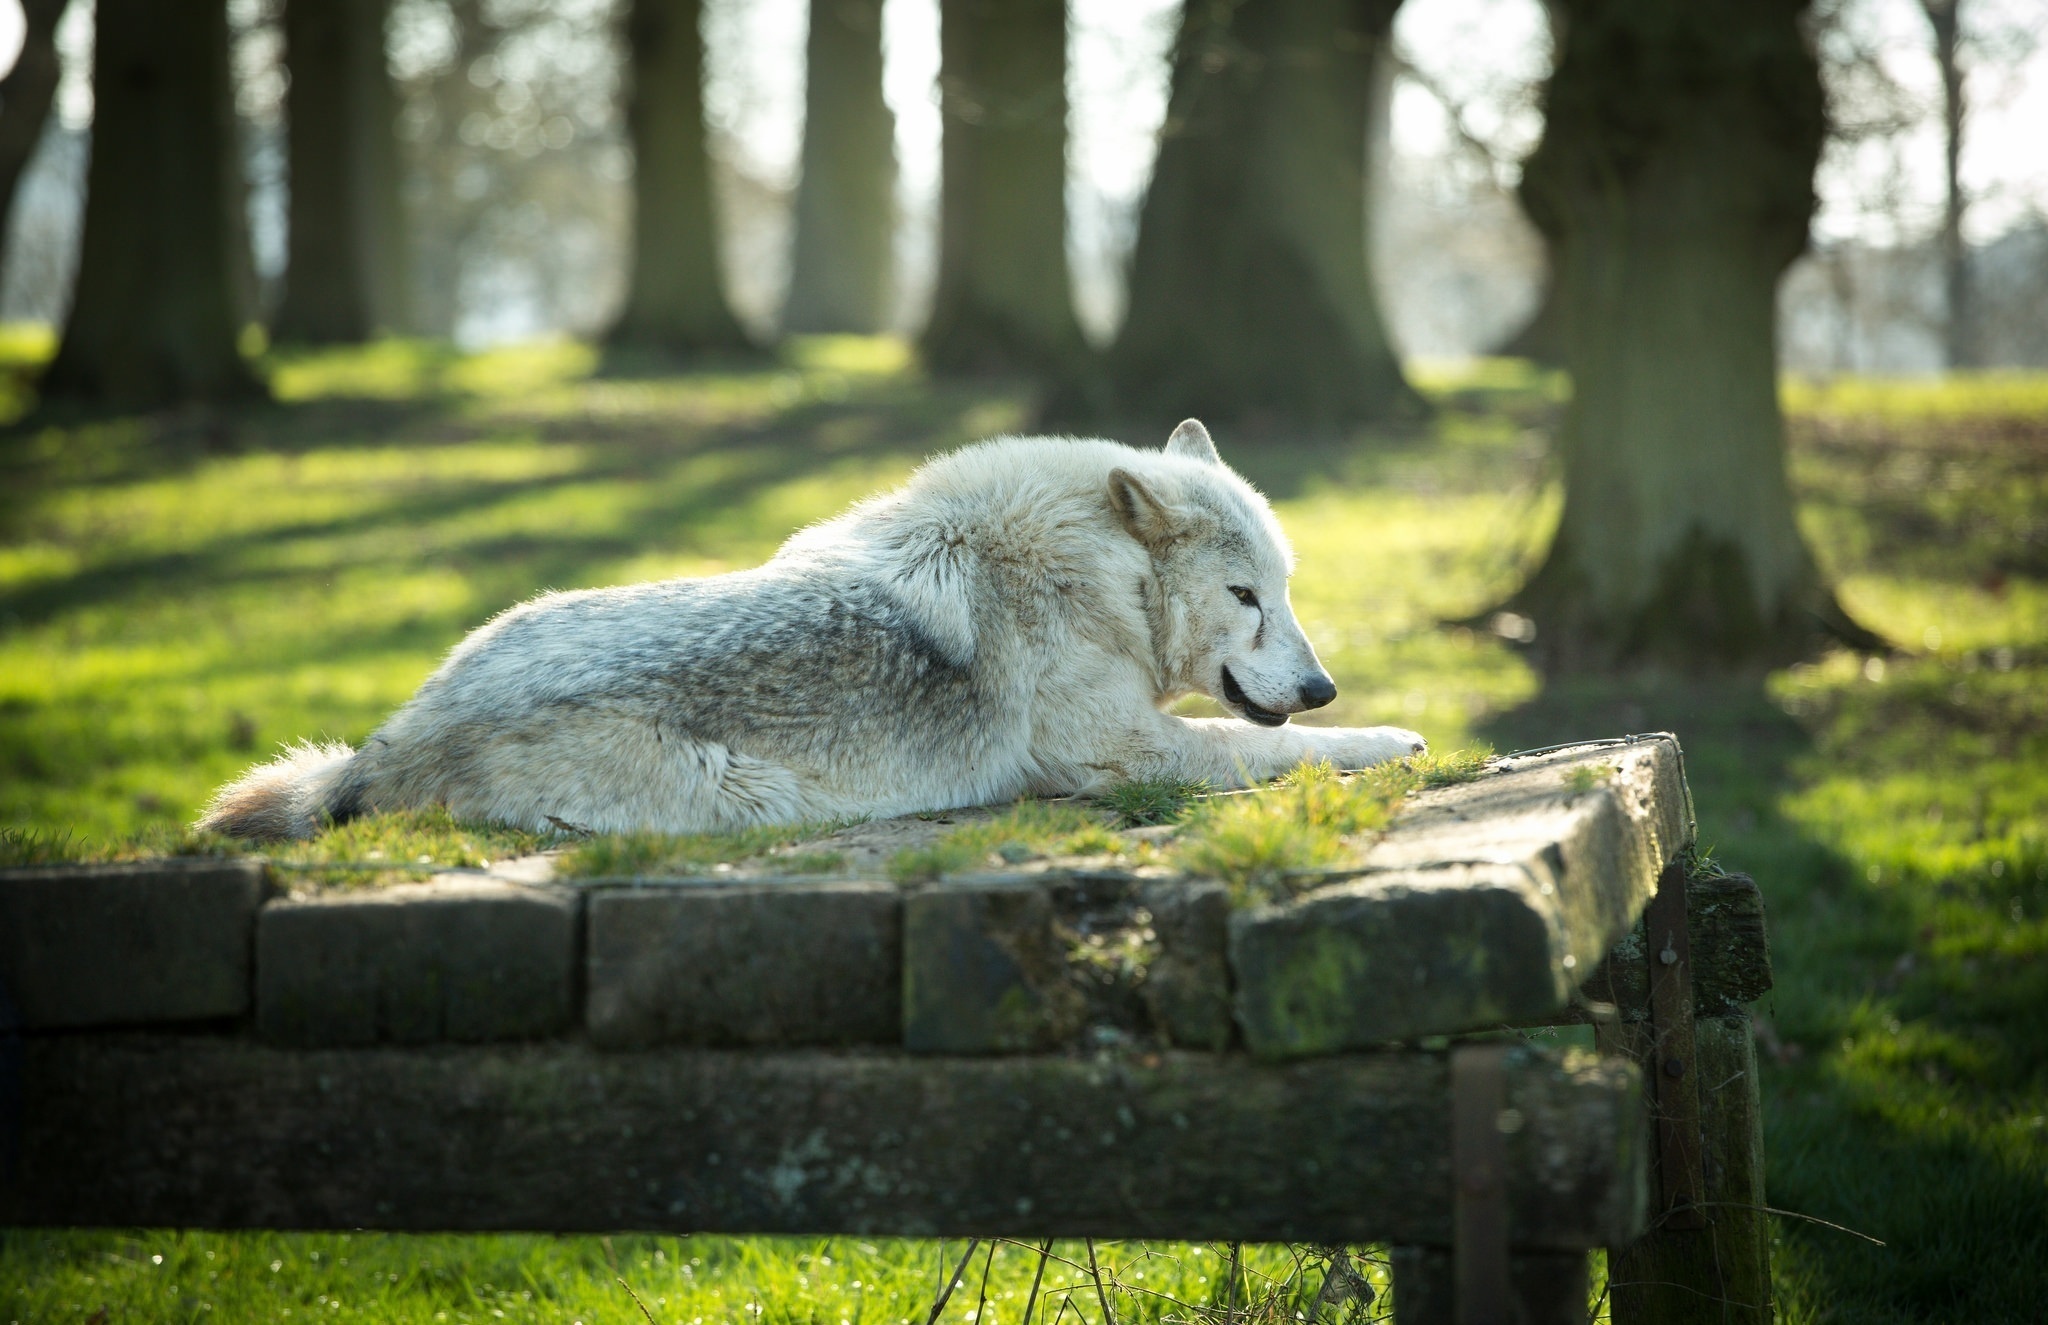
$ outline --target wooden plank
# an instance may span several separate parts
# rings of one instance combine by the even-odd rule
[[[1451,1232],[1448,1064],[1443,1055],[1385,1054],[1266,1066],[1238,1056],[943,1058],[854,1051],[661,1050],[617,1055],[565,1044],[283,1051],[225,1037],[30,1036],[23,1049],[21,1162],[0,1192],[0,1224],[314,1228],[991,1235],[1448,1244]],[[1639,1074],[1628,1064],[1556,1058],[1518,1047],[1505,1065],[1505,1099],[1524,1124],[1506,1139],[1508,1211],[1523,1239],[1564,1250],[1628,1241],[1643,1227],[1645,1179]]]
[[[1506,1325],[1510,1321],[1512,1293],[1509,1278],[1509,1221],[1505,1189],[1506,1147],[1505,1044],[1482,1044],[1457,1047],[1452,1053],[1452,1127],[1455,1296],[1457,1325]],[[1516,1115],[1511,1126],[1517,1130],[1522,1122]]]

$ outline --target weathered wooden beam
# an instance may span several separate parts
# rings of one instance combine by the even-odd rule
[[[630,1229],[764,1233],[1064,1236],[1448,1244],[1452,1234],[1448,1067],[1444,1055],[1378,1053],[1275,1066],[1232,1055],[950,1058],[875,1052],[664,1050],[612,1055],[569,1044],[283,1051],[228,1036],[29,1036],[24,1044],[18,1162],[0,1184],[0,1224],[578,1231]],[[1646,1185],[1640,1076],[1630,1064],[1514,1049],[1505,1067],[1506,1101],[1519,1123],[1506,1140],[1508,1207],[1517,1240],[1565,1250],[1628,1241],[1642,1228]]]
[[[1695,1016],[1724,1016],[1739,1012],[1773,988],[1762,895],[1753,879],[1745,875],[1693,875],[1686,880],[1686,914]],[[1641,1020],[1649,1017],[1650,985],[1648,961],[1656,952],[1647,945],[1645,926],[1639,922],[1613,949],[1584,988],[1588,997],[1615,1006],[1624,1020]]]

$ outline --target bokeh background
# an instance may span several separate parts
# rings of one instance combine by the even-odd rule
[[[419,287],[402,329],[474,348],[552,334],[593,335],[608,326],[623,302],[632,164],[621,100],[624,56],[618,0],[393,0],[386,28],[411,258]],[[1458,358],[1503,348],[1536,308],[1546,267],[1542,243],[1514,201],[1520,161],[1541,135],[1540,87],[1552,64],[1550,23],[1539,0],[1408,0],[1397,9],[1374,148],[1381,184],[1372,200],[1373,275],[1403,355]],[[1802,373],[1927,373],[1947,367],[1941,255],[1947,142],[1941,63],[1928,19],[1916,0],[1826,0],[1809,14],[1832,114],[1810,252],[1795,265],[1782,290],[1786,367]],[[2048,152],[2048,45],[2036,0],[1980,0],[1962,5],[1967,108],[1960,154],[1964,236],[1985,292],[1983,364],[2048,366]],[[734,309],[757,334],[776,329],[789,282],[791,213],[801,164],[806,0],[704,0],[705,108],[723,232],[724,274]],[[1166,106],[1178,0],[1073,0],[1068,21],[1067,243],[1077,310],[1091,340],[1108,341],[1122,313],[1124,269]],[[75,271],[92,113],[93,5],[72,0],[54,31],[62,81],[7,225],[0,321],[62,324]],[[941,121],[938,0],[888,0],[881,6],[882,90],[894,119],[897,276],[887,315],[890,329],[913,334],[928,315],[936,256]],[[234,98],[253,264],[264,310],[275,310],[287,258],[286,70],[280,0],[232,0]],[[0,68],[11,64],[24,34],[17,4],[0,5]]]

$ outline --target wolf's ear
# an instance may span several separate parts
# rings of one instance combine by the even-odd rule
[[[1190,418],[1179,424],[1171,435],[1164,449],[1165,453],[1211,464],[1222,464],[1220,456],[1205,426],[1198,420]]]
[[[1148,547],[1160,547],[1172,541],[1178,534],[1180,523],[1175,514],[1141,479],[1130,471],[1119,467],[1111,470],[1108,485],[1111,505],[1125,529],[1135,538]]]

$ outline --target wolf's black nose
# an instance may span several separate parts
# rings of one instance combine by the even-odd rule
[[[1337,688],[1333,680],[1324,674],[1302,684],[1299,691],[1299,698],[1304,709],[1313,709],[1325,706],[1332,702],[1337,694]]]

